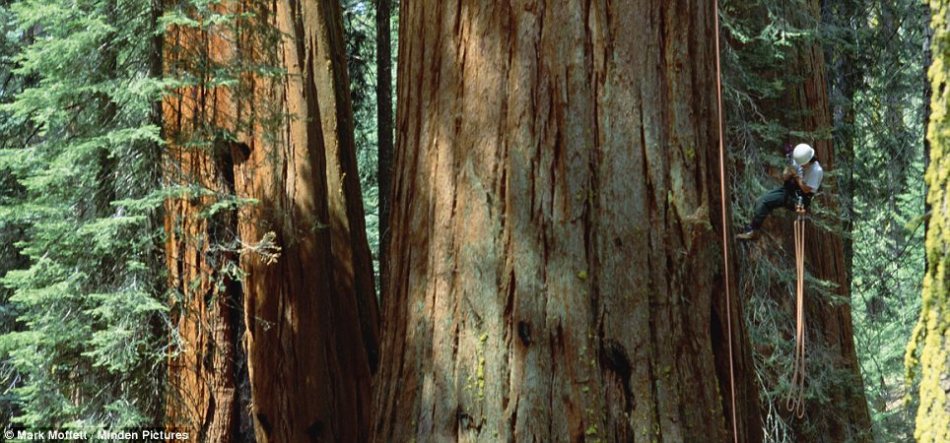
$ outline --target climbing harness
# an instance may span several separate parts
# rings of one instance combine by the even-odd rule
[[[724,136],[724,123],[722,99],[722,80],[720,54],[720,42],[719,33],[720,29],[718,13],[718,0],[713,0],[713,8],[716,52],[717,90],[719,145],[720,182],[723,246],[723,258],[724,262],[727,330],[731,403],[731,411],[732,431],[734,442],[738,443],[735,378],[734,371],[734,358],[733,354],[731,308],[731,270],[729,256],[729,243],[727,209],[726,180]]]
[[[793,412],[801,419],[804,415],[804,383],[806,371],[805,366],[805,330],[804,307],[804,230],[805,220],[803,203],[800,196],[796,206],[797,216],[794,222],[794,234],[796,269],[796,329],[794,359],[791,387],[786,402],[786,406],[789,411]]]

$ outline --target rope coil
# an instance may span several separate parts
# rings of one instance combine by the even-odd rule
[[[805,410],[804,399],[804,383],[806,374],[805,359],[805,329],[804,306],[804,244],[805,234],[804,230],[805,222],[804,216],[799,214],[794,223],[794,232],[796,271],[796,329],[794,359],[790,390],[786,402],[786,406],[788,410],[795,413],[798,418],[803,418]]]

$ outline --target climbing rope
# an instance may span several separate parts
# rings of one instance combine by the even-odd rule
[[[786,402],[786,406],[789,411],[793,412],[801,419],[804,415],[804,382],[806,373],[805,364],[805,334],[804,301],[804,231],[805,219],[803,214],[799,213],[794,223],[794,234],[796,269],[796,329],[794,359],[790,390]]]
[[[723,255],[725,275],[726,312],[731,404],[731,418],[734,441],[738,443],[736,400],[736,395],[732,333],[731,304],[731,271],[729,255],[729,240],[727,210],[726,177],[726,170],[725,165],[726,159],[724,143],[724,121],[722,99],[722,80],[720,54],[720,48],[718,6],[718,0],[713,1],[713,12],[715,23],[714,29],[716,49],[717,93],[719,141],[719,153],[721,204],[723,244]]]

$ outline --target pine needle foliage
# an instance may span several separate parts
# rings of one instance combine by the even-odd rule
[[[161,365],[164,355],[156,331],[161,329],[166,308],[159,300],[157,268],[154,263],[162,230],[155,221],[159,205],[148,197],[158,189],[159,128],[154,123],[153,106],[161,90],[156,78],[149,75],[149,37],[155,32],[149,3],[131,0],[45,1],[26,0],[8,3],[2,11],[6,34],[21,42],[16,54],[4,60],[21,83],[13,96],[0,104],[4,120],[31,129],[6,139],[0,151],[0,168],[17,197],[0,200],[0,228],[16,226],[17,238],[3,237],[3,247],[24,258],[18,269],[7,269],[0,282],[10,295],[2,307],[16,318],[13,324],[6,323],[0,338],[0,358],[18,375],[13,389],[5,394],[15,407],[15,425],[50,428],[126,427],[153,423],[161,407]]]
[[[32,36],[26,33],[15,32],[15,17],[9,7],[9,1],[0,2],[0,107],[12,102],[25,83],[35,80],[17,75],[14,71],[17,65],[14,56],[20,52],[25,44]],[[0,277],[10,270],[25,268],[28,264],[27,258],[22,255],[15,244],[23,238],[25,226],[0,216]],[[0,426],[9,423],[13,416],[19,413],[13,388],[19,385],[22,378],[9,356],[0,354],[0,405]],[[27,120],[13,118],[9,112],[0,110],[0,154],[22,146],[22,140],[27,140],[36,128]],[[0,167],[0,213],[4,212],[3,208],[10,207],[22,201],[25,196],[25,189],[16,179],[16,167],[0,160],[5,166]],[[14,291],[0,284],[0,333],[23,329],[16,325],[16,310],[8,300]]]

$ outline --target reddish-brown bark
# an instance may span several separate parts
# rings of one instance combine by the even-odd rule
[[[379,262],[384,263],[388,260],[385,253],[389,239],[390,200],[392,188],[394,145],[393,135],[392,58],[390,18],[392,10],[392,0],[376,0],[376,59],[377,81],[376,89],[377,107],[377,165],[379,236]],[[385,297],[384,291],[388,277],[383,271],[388,268],[381,264],[380,281],[380,299]]]
[[[731,441],[717,145],[712,2],[666,1],[547,1],[463,2],[419,1],[402,2],[395,171],[382,352],[374,403],[374,438],[382,441]],[[761,433],[750,359],[741,322],[735,321],[733,339],[737,349],[739,441],[759,441]],[[742,318],[736,302],[732,319]]]
[[[278,53],[280,66],[287,70],[287,76],[276,90],[259,87],[269,97],[246,103],[246,113],[261,112],[266,103],[288,119],[270,139],[264,133],[245,134],[250,151],[246,161],[236,163],[237,193],[261,202],[241,209],[239,220],[240,237],[251,243],[272,232],[283,252],[273,265],[254,253],[243,254],[248,361],[253,399],[252,408],[258,441],[364,441],[368,438],[371,367],[376,360],[377,309],[372,280],[371,257],[366,239],[355,154],[352,117],[344,59],[340,4],[329,0],[277,1],[273,20],[282,36]]]
[[[213,195],[198,196],[183,190],[179,195],[166,201],[165,208],[166,253],[175,325],[174,349],[169,362],[167,413],[166,422],[170,428],[190,431],[200,440],[233,442],[239,415],[236,384],[236,350],[240,317],[235,311],[241,296],[241,287],[227,272],[228,264],[237,264],[237,256],[222,248],[235,242],[236,219],[233,214],[222,212],[210,217],[201,214],[218,199]],[[227,127],[231,125],[235,106],[226,90],[199,85],[178,89],[163,102],[164,130],[169,142],[164,159],[164,179],[171,187],[196,185],[220,195],[234,194],[233,173],[224,158],[230,155],[228,144],[212,141],[200,146],[192,146],[187,142],[201,139],[199,133],[208,127]],[[221,36],[191,28],[174,26],[167,29],[164,55],[166,74],[174,76],[187,72],[194,66],[190,63],[200,57],[220,63],[229,56]]]
[[[364,441],[368,438],[371,370],[376,360],[378,316],[355,157],[352,116],[344,58],[340,5],[330,0],[282,1],[271,3],[230,1],[217,6],[234,13],[253,12],[249,19],[204,31],[171,32],[167,38],[179,45],[203,47],[211,61],[239,68],[250,63],[282,67],[288,74],[278,79],[242,72],[237,85],[185,89],[166,102],[166,125],[176,132],[207,131],[190,135],[215,141],[203,149],[187,147],[172,136],[168,167],[174,183],[196,183],[219,194],[255,201],[219,217],[203,218],[198,213],[215,201],[210,197],[169,199],[169,256],[185,257],[179,269],[171,269],[173,281],[191,290],[191,281],[201,294],[224,294],[220,297],[186,297],[179,334],[197,344],[173,364],[172,379],[181,379],[177,392],[192,398],[195,406],[182,414],[169,408],[170,426],[203,422],[208,441],[228,441],[236,398],[233,393],[235,360],[243,357],[227,339],[243,331],[251,398],[250,409],[257,441]],[[228,280],[212,257],[222,256],[240,262],[240,283]],[[168,57],[189,57],[192,51],[168,53]],[[223,321],[230,329],[215,327]]]

